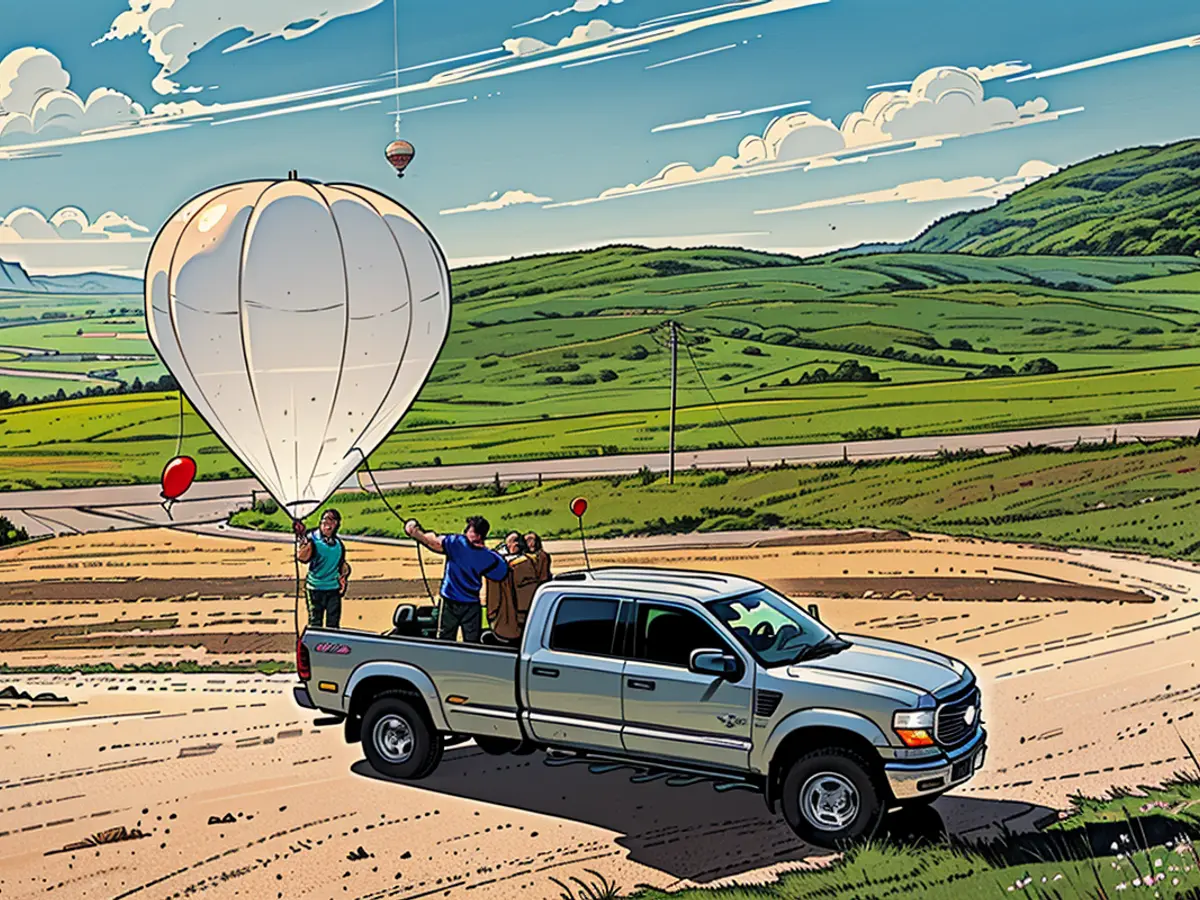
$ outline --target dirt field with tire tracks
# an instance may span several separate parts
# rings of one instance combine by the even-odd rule
[[[757,795],[665,778],[647,780],[628,769],[593,771],[583,764],[552,765],[541,755],[491,758],[470,745],[449,750],[439,770],[421,783],[395,784],[378,777],[336,727],[321,727],[291,700],[292,675],[7,674],[0,684],[0,894],[5,897],[156,898],[210,896],[385,898],[559,896],[552,879],[600,871],[624,888],[763,881],[782,869],[821,863],[822,855],[800,843]],[[1066,551],[928,536],[878,534],[794,535],[756,546],[642,546],[632,542],[589,544],[593,564],[678,566],[747,574],[819,607],[834,628],[936,647],[971,664],[982,682],[990,749],[986,766],[971,783],[935,804],[947,829],[969,835],[1000,827],[1031,828],[1065,806],[1073,793],[1150,783],[1194,766],[1181,739],[1200,745],[1195,709],[1200,697],[1200,567],[1096,551]],[[294,642],[293,571],[288,544],[152,530],[42,541],[0,553],[0,663],[11,665],[290,659]],[[412,549],[354,543],[355,579],[342,621],[345,626],[383,632],[398,599],[425,596]],[[558,570],[583,563],[570,544],[552,548]],[[435,589],[440,566],[428,565]]]

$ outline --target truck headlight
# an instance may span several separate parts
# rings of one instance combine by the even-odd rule
[[[893,724],[893,729],[907,747],[929,747],[935,744],[932,734],[934,726],[934,710],[920,710],[918,711],[902,711],[894,713]]]

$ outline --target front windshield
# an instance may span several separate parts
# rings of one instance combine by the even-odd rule
[[[808,648],[835,637],[834,633],[783,596],[766,587],[747,594],[711,601],[706,604],[712,613],[722,621],[739,642],[767,667],[791,663]]]

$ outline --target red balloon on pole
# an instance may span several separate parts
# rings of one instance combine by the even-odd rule
[[[587,502],[585,498],[581,497],[578,497],[571,501],[570,508],[571,512],[578,517],[582,517],[587,509]]]
[[[185,492],[191,486],[197,471],[196,461],[188,456],[179,456],[171,460],[165,467],[161,476],[162,488],[162,496],[168,500],[175,500]]]

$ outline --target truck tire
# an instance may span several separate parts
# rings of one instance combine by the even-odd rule
[[[409,780],[423,778],[435,769],[441,757],[442,741],[423,712],[406,700],[395,696],[386,696],[375,700],[368,708],[362,721],[361,740],[364,754],[371,765],[377,772],[391,778]]]
[[[886,813],[882,791],[866,760],[852,750],[841,748],[829,748],[808,753],[794,761],[784,777],[781,796],[783,814],[788,824],[801,839],[822,849],[841,849],[874,835]]]

